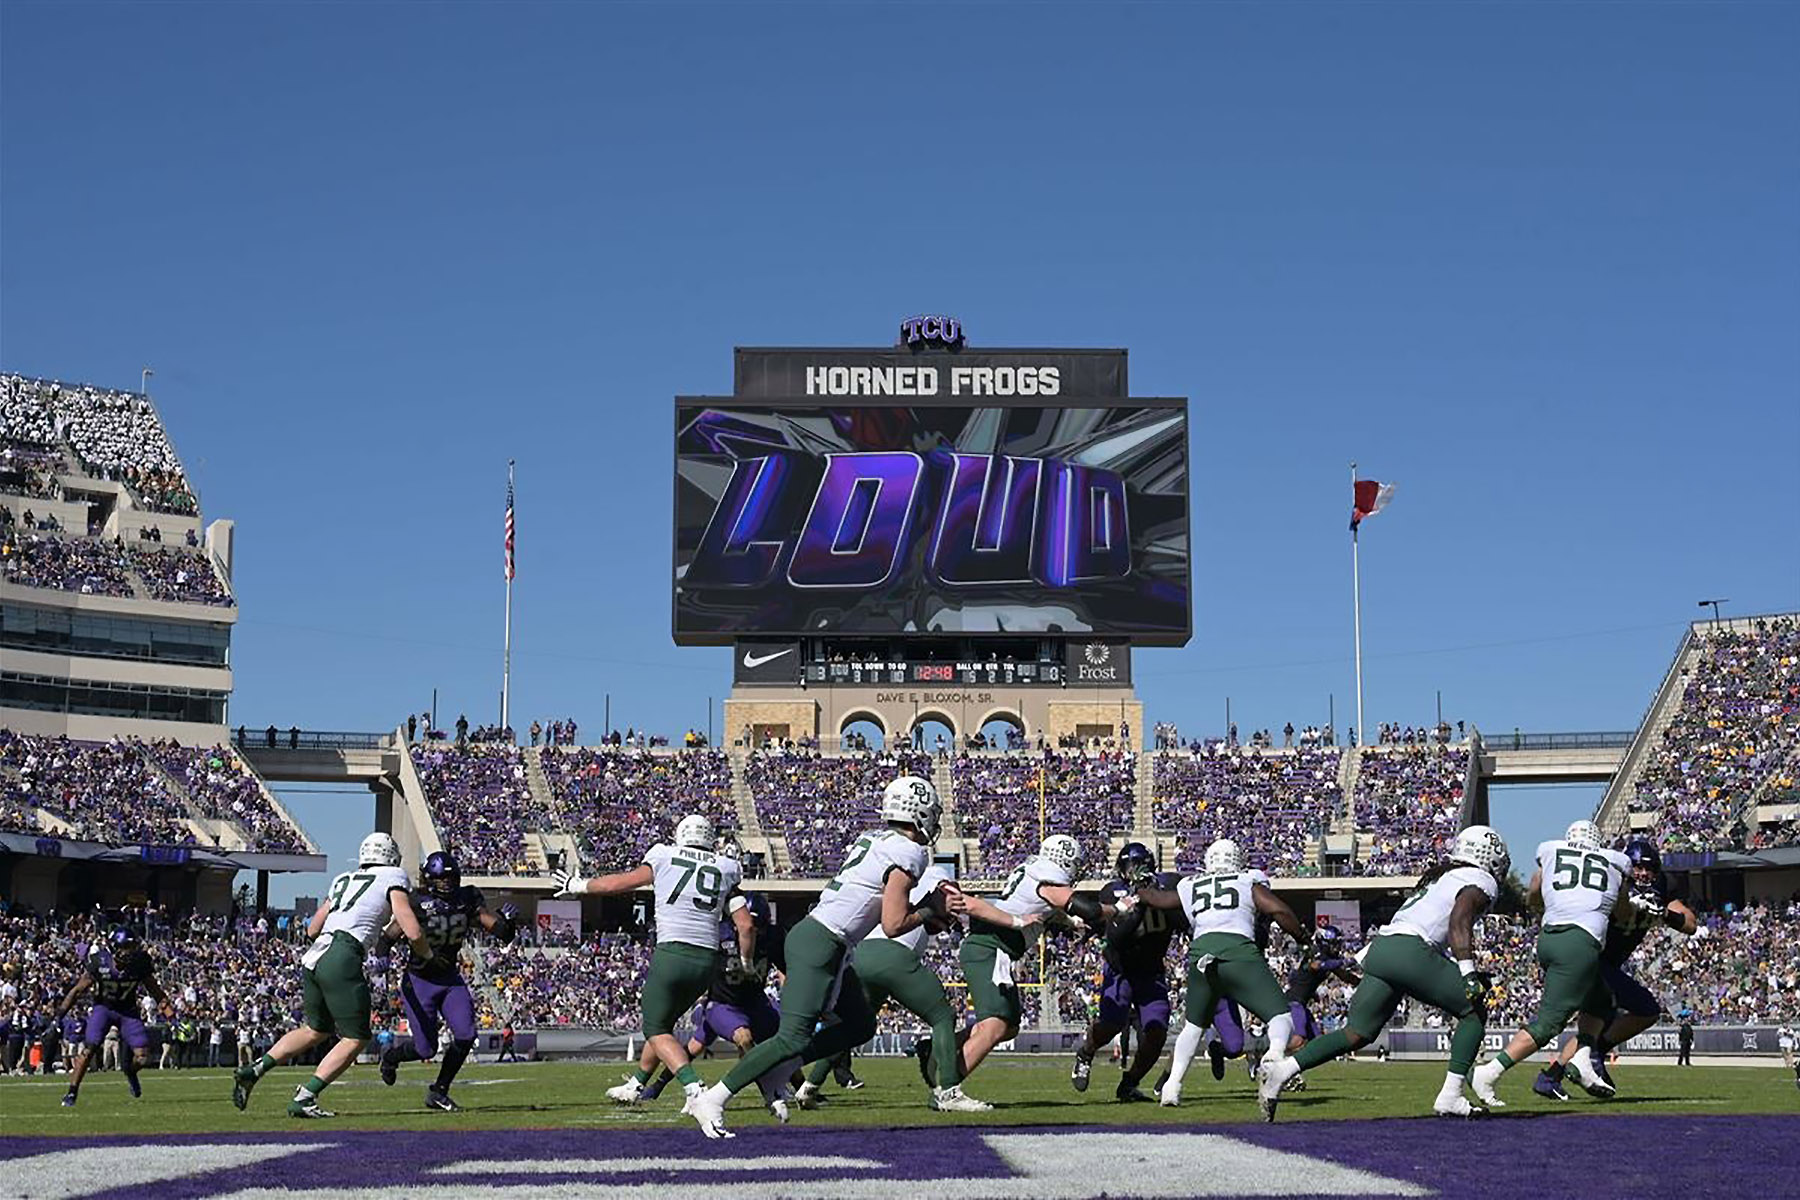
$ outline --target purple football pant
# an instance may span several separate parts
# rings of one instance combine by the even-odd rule
[[[1167,1028],[1170,1018],[1170,1004],[1166,980],[1153,972],[1132,976],[1116,974],[1110,966],[1104,969],[1098,1011],[1099,1020],[1104,1024],[1123,1027],[1131,1024],[1133,1009],[1137,1012],[1140,1026],[1144,1029],[1156,1027]]]
[[[95,1003],[90,1010],[85,1027],[84,1041],[87,1046],[96,1048],[101,1045],[109,1028],[116,1024],[119,1028],[121,1040],[132,1049],[146,1049],[150,1042],[143,1022],[138,1018],[119,1011],[100,1003]]]
[[[1323,1031],[1316,1020],[1307,1008],[1299,1002],[1290,1002],[1290,1011],[1294,1032],[1305,1039],[1310,1041],[1322,1035]]]
[[[429,1059],[437,1053],[440,1023],[447,1025],[454,1041],[472,1041],[475,1037],[475,1016],[471,993],[466,983],[460,977],[451,983],[434,983],[409,973],[405,977],[402,988],[402,998],[415,1049],[422,1058]]]
[[[1237,1008],[1228,1000],[1220,1000],[1213,1014],[1213,1028],[1227,1058],[1235,1058],[1243,1053],[1246,1037]]]
[[[696,1040],[708,1045],[714,1039],[731,1041],[738,1030],[748,1028],[754,1041],[763,1042],[775,1036],[779,1029],[780,1014],[767,1002],[748,1011],[717,1001],[711,1001],[707,1004],[704,1018],[696,1032]]]

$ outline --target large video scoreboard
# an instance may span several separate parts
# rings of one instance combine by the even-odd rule
[[[677,397],[673,633],[678,644],[722,644],[749,638],[1056,637],[1179,645],[1191,636],[1186,399],[1128,397],[1124,350],[969,350],[937,341],[922,349],[738,349],[732,397]],[[986,675],[985,664],[907,663],[908,682],[931,682],[915,671]],[[1017,679],[1018,665],[994,668]]]

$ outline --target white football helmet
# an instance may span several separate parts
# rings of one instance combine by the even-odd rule
[[[1492,827],[1485,825],[1472,825],[1458,832],[1451,855],[1452,860],[1484,869],[1497,880],[1504,879],[1510,867],[1510,855],[1503,837]]]
[[[1044,839],[1039,850],[1040,856],[1061,867],[1074,879],[1079,878],[1082,860],[1081,849],[1076,839],[1066,834],[1052,834]]]
[[[1242,852],[1237,844],[1229,839],[1218,839],[1209,845],[1205,852],[1203,862],[1205,872],[1210,874],[1241,873],[1244,869]]]
[[[1579,820],[1568,826],[1564,840],[1570,844],[1581,849],[1596,850],[1603,848],[1603,840],[1596,824],[1590,820]]]
[[[391,835],[381,832],[375,832],[364,838],[359,846],[358,859],[358,866],[397,866],[401,864],[402,858],[399,846]]]
[[[881,796],[880,813],[882,821],[914,825],[930,839],[935,840],[938,835],[942,812],[941,800],[933,784],[924,778],[913,776],[902,776],[887,784]]]
[[[674,844],[679,847],[712,850],[717,839],[714,825],[710,818],[699,814],[695,814],[683,818],[676,826],[673,836]]]

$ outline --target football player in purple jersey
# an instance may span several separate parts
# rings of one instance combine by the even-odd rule
[[[155,979],[153,960],[131,931],[119,926],[89,948],[81,975],[52,1015],[52,1024],[58,1024],[82,993],[93,991],[94,999],[85,1027],[83,1048],[76,1062],[61,1106],[73,1108],[93,1054],[98,1051],[109,1030],[116,1025],[129,1053],[121,1057],[121,1066],[132,1097],[142,1096],[138,1074],[148,1060],[149,1037],[139,1014],[139,998],[146,992],[160,1004],[167,1003],[167,996]]]

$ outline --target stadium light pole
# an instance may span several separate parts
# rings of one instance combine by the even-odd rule
[[[140,393],[146,397],[149,395],[148,390],[148,379],[155,373],[151,368],[145,367],[141,369],[140,386]]]
[[[1717,599],[1703,599],[1698,602],[1697,607],[1704,608],[1710,606],[1713,610],[1713,622],[1716,628],[1721,622],[1719,605],[1729,602],[1729,598],[1719,598]]]

